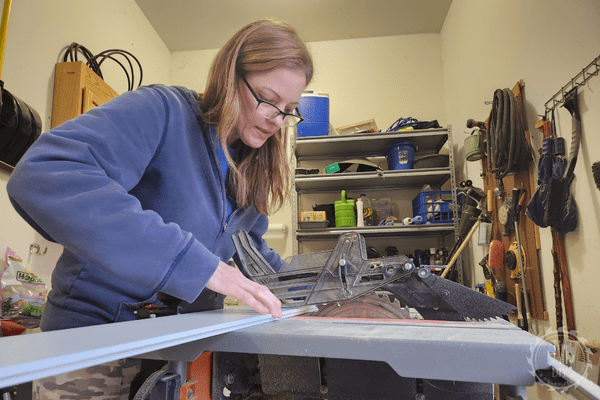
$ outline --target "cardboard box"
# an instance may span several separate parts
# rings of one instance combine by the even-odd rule
[[[370,120],[364,121],[349,125],[348,125],[342,127],[336,128],[336,132],[341,135],[349,134],[366,133],[371,133],[378,132],[379,130],[373,118]]]

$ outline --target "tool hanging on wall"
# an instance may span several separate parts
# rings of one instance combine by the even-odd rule
[[[523,303],[525,307],[525,316],[528,322],[531,320],[531,309],[529,301],[526,283],[526,271],[524,261],[525,258],[519,232],[519,227],[520,213],[525,196],[525,192],[521,189],[517,188],[513,188],[512,194],[513,202],[511,209],[513,216],[513,221],[516,241],[519,266],[521,270],[521,279],[523,295]]]
[[[577,229],[577,209],[575,201],[570,192],[570,186],[574,178],[574,168],[577,160],[581,137],[581,119],[579,111],[577,85],[564,96],[564,107],[571,113],[572,129],[571,147],[569,153],[570,159],[568,163],[564,156],[565,152],[562,138],[556,138],[556,126],[554,116],[554,109],[552,109],[552,120],[543,122],[544,139],[542,153],[538,167],[538,189],[527,206],[527,216],[536,224],[543,227],[551,226],[553,245],[552,250],[554,258],[558,260],[560,274],[555,274],[555,287],[561,286],[565,307],[565,312],[567,323],[567,329],[570,335],[575,335],[576,331],[568,267],[564,242],[564,234]],[[557,330],[562,330],[562,315],[557,320]],[[561,299],[556,298],[555,302],[557,306],[557,318],[559,313],[558,305]],[[551,159],[548,154],[555,154]]]
[[[544,121],[548,120],[551,112],[558,106],[566,102],[569,92],[578,87],[585,85],[590,78],[599,74],[600,72],[600,56],[598,56],[589,64],[584,68],[545,103],[545,112],[543,120]],[[592,166],[592,171],[596,185],[600,191],[600,162],[595,162]]]
[[[461,240],[461,244],[451,258],[442,274],[441,273],[441,278],[445,278],[447,276],[458,257],[462,252],[468,243],[470,239],[474,233],[478,228],[482,220],[478,218],[462,241]]]
[[[493,173],[498,182],[496,193],[498,199],[502,198],[504,189],[503,178],[510,174],[516,173],[527,169],[533,158],[529,145],[525,137],[525,131],[521,115],[517,111],[516,101],[514,95],[510,89],[497,89],[495,92],[488,124],[487,156],[488,164],[488,170]]]
[[[489,256],[489,262],[490,268],[495,269],[500,269],[504,267],[505,261],[504,262],[505,254],[505,248],[501,241],[497,240],[492,240],[490,244]]]
[[[505,261],[506,268],[511,271],[510,276],[513,279],[521,279],[521,271],[527,267],[527,262],[525,250],[521,246],[521,263],[518,259],[519,255],[518,245],[516,241],[511,243],[504,257]],[[523,265],[523,268],[520,266]]]
[[[525,317],[524,316],[522,309],[522,293],[521,288],[519,283],[515,284],[515,294],[517,306],[517,312],[518,314],[517,319],[517,323],[518,327],[524,330],[528,331],[528,323]]]
[[[575,230],[577,226],[577,210],[575,201],[570,192],[570,187],[574,177],[574,169],[577,161],[581,138],[581,121],[579,111],[576,87],[565,96],[564,106],[570,113],[572,117],[572,134],[568,165],[562,172],[559,168],[555,173],[553,165],[553,175],[549,182],[548,205],[544,211],[544,220],[557,231],[562,234]],[[555,124],[553,120],[553,129],[555,132]],[[556,173],[559,177],[555,178]]]
[[[554,261],[554,279],[557,333],[559,331],[559,346],[562,342],[563,325],[562,312],[562,304],[564,300],[564,309],[567,325],[567,331],[575,335],[576,331],[574,316],[574,311],[570,287],[570,281],[564,241],[564,236],[553,227],[544,218],[549,192],[548,186],[555,170],[559,172],[565,170],[566,161],[564,157],[564,139],[555,137],[555,125],[550,121],[542,121],[540,126],[544,135],[542,151],[538,166],[538,188],[528,204],[526,212],[529,219],[539,226],[544,227],[551,226],[552,242],[552,253]],[[560,295],[562,291],[562,299]]]
[[[485,143],[481,129],[475,126],[471,131],[469,136],[464,140],[465,159],[470,162],[477,161],[481,160],[485,154]]]
[[[469,137],[464,140],[465,157],[467,161],[477,161],[482,159],[486,154],[485,152],[487,140],[487,128],[484,122],[473,120],[475,119],[468,119],[466,124],[467,128],[472,129]]]
[[[558,340],[558,355],[561,357],[564,340],[563,328],[562,309],[561,281],[560,263],[558,255],[553,245],[552,253],[553,259],[553,282],[555,302],[556,328]]]
[[[123,70],[127,78],[128,86],[128,91],[134,90],[135,77],[135,73],[133,65],[130,58],[135,61],[139,70],[140,77],[139,78],[138,87],[142,85],[143,70],[140,62],[133,54],[127,51],[119,49],[111,49],[103,51],[95,55],[85,47],[77,43],[73,42],[66,50],[63,58],[63,62],[74,61],[78,61],[78,53],[82,53],[86,59],[86,65],[101,78],[104,79],[101,69],[101,65],[105,60],[109,59],[117,63]],[[122,56],[127,63],[129,68],[128,69],[114,56]]]
[[[597,188],[600,190],[600,161],[596,162],[595,161],[592,165],[592,170],[593,178]]]
[[[560,207],[561,214],[557,216],[546,212],[543,207],[549,194],[548,184],[556,177],[561,180],[553,189],[553,193],[557,193],[559,188],[568,189],[573,178],[572,174],[575,164],[581,138],[581,123],[578,105],[577,88],[584,85],[590,78],[599,74],[600,70],[600,56],[598,56],[565,85],[545,103],[545,112],[543,120],[535,126],[543,127],[544,139],[544,144],[538,167],[538,181],[539,187],[527,207],[527,215],[536,224],[542,227],[551,226],[553,245],[552,249],[555,266],[559,269],[554,273],[555,285],[555,291],[561,292],[561,285],[564,300],[567,329],[570,335],[576,335],[575,325],[569,275],[564,242],[564,234],[575,229],[577,224],[576,206],[571,196],[570,191],[564,190],[559,194],[567,198],[553,201],[553,205]],[[571,159],[565,173],[553,175],[554,163],[560,161],[555,158],[549,160],[548,154],[552,154],[549,149],[553,148],[555,136],[554,109],[562,104],[570,112],[572,119]],[[560,297],[556,295],[557,331],[562,332],[562,306]],[[600,190],[600,163],[593,163],[592,172],[596,185]],[[550,114],[552,114],[552,122],[547,121]],[[563,200],[567,200],[563,204],[559,204]],[[557,164],[557,169],[562,166]]]
[[[520,211],[525,197],[525,192],[518,189],[513,189],[513,196],[506,198],[502,205],[500,207],[498,211],[499,222],[504,226],[503,236],[511,236],[515,231],[516,224],[514,223],[518,221]]]
[[[467,236],[470,238],[469,233],[474,232],[473,227],[475,223],[480,223],[479,218],[482,212],[481,206],[482,200],[486,197],[482,189],[472,186],[472,182],[469,180],[460,183],[461,188],[463,188],[461,195],[463,195],[463,205],[455,242],[453,246],[448,253],[446,260],[451,260],[463,243],[464,241],[468,241]],[[450,268],[446,268],[445,274],[448,274]]]
[[[513,197],[509,197],[505,199],[505,200],[498,210],[498,215],[500,224],[504,226],[503,236],[511,236],[514,232],[514,226],[513,221],[514,217],[511,211],[513,203]]]
[[[4,88],[4,82],[0,80],[0,161],[14,167],[21,158],[25,152],[41,134],[42,126],[41,118],[35,109],[14,95]]]
[[[514,280],[510,278],[510,270],[504,268],[504,264],[501,260],[504,249],[508,249],[510,243],[514,240],[514,236],[508,237],[502,234],[505,228],[499,221],[499,209],[506,197],[511,197],[510,189],[517,187],[522,189],[529,195],[536,189],[532,187],[533,165],[529,163],[526,169],[515,173],[508,173],[503,179],[503,184],[508,190],[498,198],[499,191],[495,190],[500,182],[496,178],[496,173],[492,173],[488,167],[491,153],[482,159],[481,174],[486,192],[492,190],[493,206],[493,212],[492,239],[498,241],[490,244],[490,267],[498,278],[506,283],[508,291],[508,301],[514,304],[515,300],[514,293]],[[527,280],[528,298],[531,308],[532,318],[539,319],[547,319],[545,308],[541,282],[539,258],[536,248],[537,242],[537,227],[526,220],[522,219],[519,227],[521,243],[527,254],[528,259],[527,270]],[[511,90],[516,104],[515,113],[520,119],[523,125],[522,136],[528,147],[531,148],[527,126],[524,92],[523,91],[524,83],[520,79]],[[488,120],[488,142],[493,142],[493,137]],[[514,223],[509,227],[514,230]]]

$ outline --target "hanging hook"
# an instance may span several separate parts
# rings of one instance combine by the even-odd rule
[[[30,254],[33,254],[44,255],[47,253],[48,249],[46,246],[43,252],[41,252],[41,248],[39,244],[35,243],[32,243],[30,246]]]
[[[571,89],[585,85],[588,80],[593,76],[597,76],[600,71],[600,55],[587,66],[573,78],[555,94],[544,104],[545,108],[545,114],[547,118],[549,112],[554,110],[557,107],[564,103],[565,90],[568,85],[571,85]],[[582,78],[581,82],[576,81],[581,77]],[[560,99],[556,100],[557,96],[560,96]],[[592,67],[594,69],[592,72]],[[552,105],[550,106],[550,102]]]

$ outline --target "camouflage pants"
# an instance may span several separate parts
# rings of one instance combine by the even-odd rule
[[[123,359],[51,377],[33,381],[33,400],[84,400],[88,399],[101,400],[128,400],[130,383],[135,375],[139,372],[141,360],[133,359]]]

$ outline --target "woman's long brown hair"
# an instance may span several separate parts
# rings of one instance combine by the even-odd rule
[[[258,150],[240,143],[232,159],[226,149],[228,139],[233,135],[241,107],[241,78],[254,73],[264,73],[282,67],[304,72],[307,85],[312,78],[313,70],[312,59],[305,45],[293,28],[286,24],[271,20],[262,20],[250,24],[238,31],[218,53],[211,67],[205,92],[201,97],[200,104],[203,111],[203,118],[207,123],[217,126],[217,133],[230,165],[229,192],[233,195],[239,208],[245,208],[252,205],[261,213],[266,214],[280,208],[288,197],[291,189],[291,174],[286,152],[287,136],[282,130],[268,139]]]

